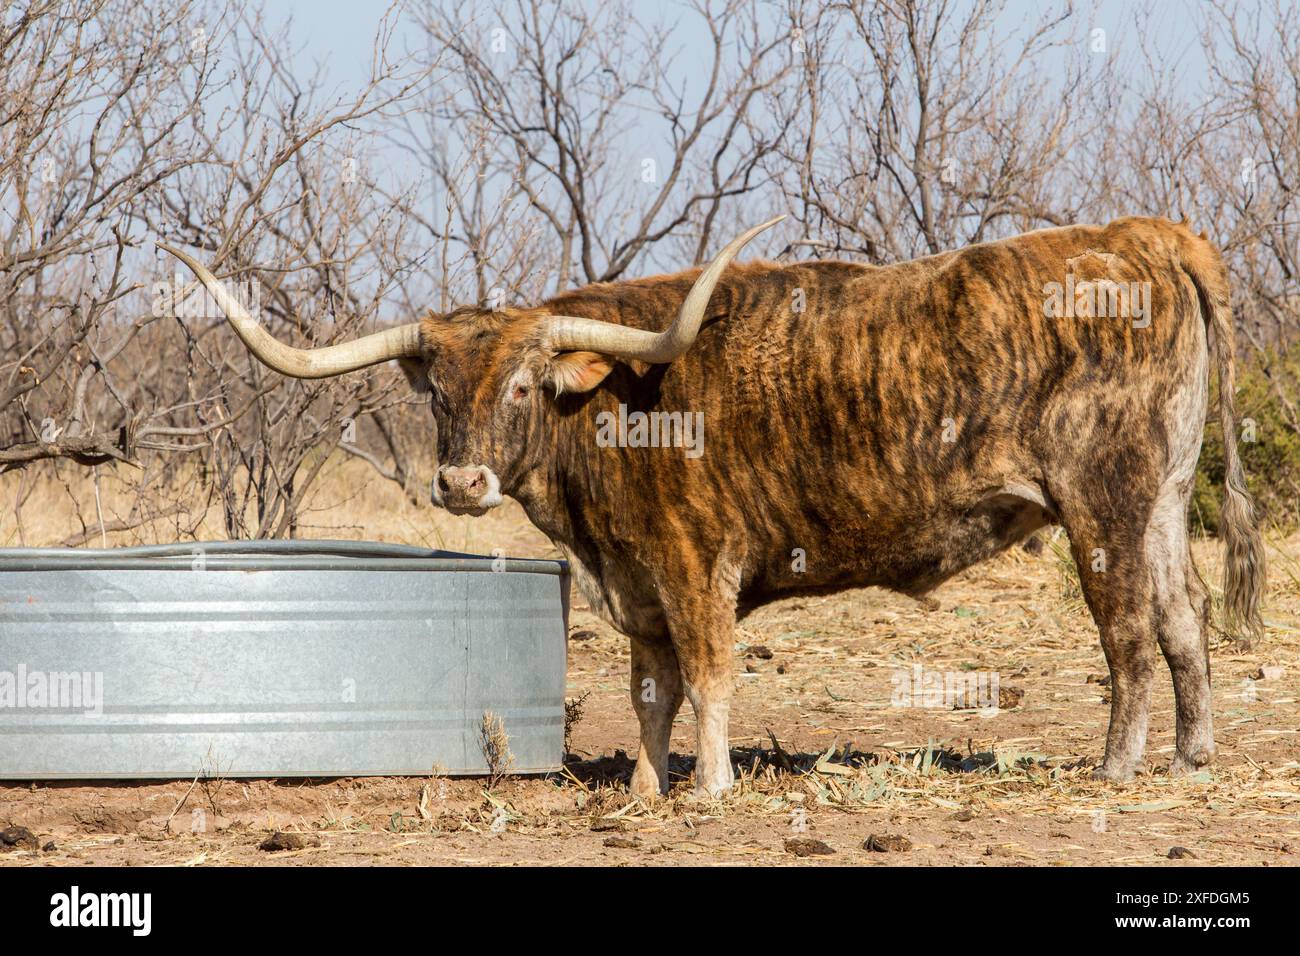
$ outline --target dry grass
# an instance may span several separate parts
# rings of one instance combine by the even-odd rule
[[[495,790],[503,777],[509,773],[515,761],[514,756],[509,745],[509,738],[503,719],[495,712],[485,711],[482,716],[479,728],[479,738],[480,748],[488,769],[488,792]]]

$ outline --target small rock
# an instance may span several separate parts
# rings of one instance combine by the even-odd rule
[[[592,821],[590,825],[590,831],[595,832],[624,831],[625,827],[625,822],[619,819],[601,818],[597,818]]]
[[[633,837],[613,836],[603,840],[603,845],[606,847],[622,849],[634,849],[638,848],[642,845],[642,841],[638,838]]]
[[[911,850],[912,844],[907,838],[896,834],[871,834],[863,844],[863,849],[874,852],[905,852]]]
[[[57,844],[53,841],[49,841],[41,848],[43,852],[49,853],[57,850]]]
[[[746,663],[746,673],[755,674],[759,673],[758,669],[755,665],[751,663]]]
[[[963,808],[952,815],[952,819],[958,822],[968,822],[974,819],[976,815],[970,808]]]
[[[39,848],[39,843],[35,835],[25,827],[19,826],[13,826],[0,832],[0,849],[6,850],[17,848],[35,850]]]
[[[1086,683],[1095,684],[1102,686],[1109,686],[1111,682],[1110,674],[1090,674],[1086,679]]]
[[[785,665],[777,665],[777,673],[782,675],[786,673]]]
[[[1257,681],[1266,680],[1279,680],[1285,675],[1285,669],[1279,665],[1264,665],[1259,668],[1252,678]]]
[[[766,646],[762,645],[756,645],[748,647],[748,656],[752,656],[762,660],[769,660],[773,658],[774,654],[772,650]]]
[[[999,698],[998,705],[999,709],[1012,709],[1020,705],[1024,697],[1025,692],[1021,688],[1010,686],[1001,686],[999,689]]]
[[[259,845],[260,850],[268,852],[276,852],[290,850],[299,850],[309,847],[321,846],[319,837],[313,834],[291,833],[276,831]]]
[[[823,841],[807,837],[786,838],[784,845],[786,851],[800,858],[815,856],[833,855],[836,851]]]
[[[589,628],[580,628],[569,633],[569,640],[576,641],[584,641],[593,639],[599,636],[597,631]]]
[[[1197,859],[1196,855],[1187,848],[1179,846],[1174,846],[1168,852],[1167,859]]]

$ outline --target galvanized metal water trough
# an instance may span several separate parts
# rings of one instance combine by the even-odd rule
[[[191,778],[200,773],[236,777],[479,774],[489,770],[480,741],[485,712],[497,715],[507,736],[515,773],[557,770],[562,760],[567,618],[568,572],[565,562],[479,557],[378,543],[297,540],[210,543],[101,550],[0,549],[0,778]]]

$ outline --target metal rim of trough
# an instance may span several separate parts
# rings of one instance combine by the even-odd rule
[[[366,570],[421,571],[503,571],[563,575],[568,573],[567,561],[551,559],[499,558],[419,548],[413,546],[363,541],[276,540],[225,541],[139,546],[112,549],[38,548],[0,549],[0,572],[71,570],[192,570],[195,556],[202,554],[207,570],[354,570],[360,566]]]

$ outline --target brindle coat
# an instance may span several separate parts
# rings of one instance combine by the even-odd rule
[[[1141,768],[1157,645],[1172,671],[1177,704],[1175,773],[1213,760],[1206,592],[1190,560],[1186,516],[1205,419],[1212,334],[1225,436],[1233,436],[1233,329],[1226,272],[1215,248],[1179,223],[1130,217],[1110,224],[1045,230],[884,268],[838,262],[732,265],[712,295],[709,320],[689,352],[667,365],[633,367],[592,353],[549,353],[541,331],[549,313],[584,316],[656,331],[670,323],[697,272],[592,286],[564,293],[534,309],[487,312],[466,309],[423,321],[424,362],[403,362],[418,386],[432,388],[440,463],[486,465],[572,563],[577,584],[591,606],[632,639],[631,696],[642,730],[633,788],[639,795],[666,791],[670,725],[685,695],[698,716],[697,789],[718,794],[733,783],[727,737],[735,617],[776,598],[875,584],[918,596],[1052,522],[1064,525],[1112,674],[1112,711],[1101,777],[1125,781]],[[1233,440],[1227,440],[1224,523],[1227,548],[1226,605],[1233,622],[1257,630],[1264,556]],[[597,447],[597,415],[622,403],[631,411],[704,412],[704,455],[692,460],[679,448]],[[1049,287],[1074,271],[1075,279],[1149,283],[1150,322],[1120,317],[1050,317],[1044,313]]]

